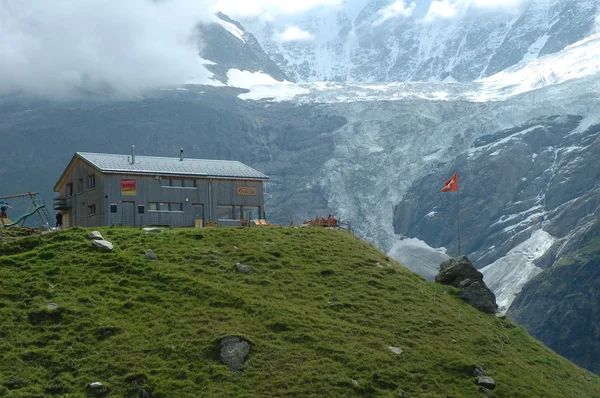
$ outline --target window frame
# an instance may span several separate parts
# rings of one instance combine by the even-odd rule
[[[96,185],[96,177],[95,173],[91,173],[93,174],[88,174],[87,181],[87,190],[90,190],[95,189]]]
[[[175,213],[184,213],[184,207],[182,202],[147,202],[147,211],[150,212]]]

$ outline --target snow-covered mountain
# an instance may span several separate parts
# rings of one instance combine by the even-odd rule
[[[560,51],[569,45],[581,40],[594,31],[600,2],[596,0],[530,0],[521,8],[500,11],[496,8],[478,8],[473,4],[469,10],[450,17],[433,17],[416,12],[430,1],[422,0],[414,2],[393,0],[347,0],[335,11],[324,12],[319,8],[299,16],[278,18],[274,20],[259,18],[241,20],[242,24],[254,34],[266,52],[286,74],[296,81],[380,82],[427,81],[434,80],[471,81],[495,74],[515,64]],[[287,38],[284,33],[292,27],[304,34]]]
[[[199,54],[203,61],[204,65],[213,75],[211,84],[219,85],[219,83],[228,84],[237,83],[229,81],[229,71],[252,73],[260,73],[271,78],[268,81],[282,81],[290,79],[265,53],[255,37],[241,25],[224,14],[216,12],[210,22],[203,22],[197,26],[199,36],[202,38]]]

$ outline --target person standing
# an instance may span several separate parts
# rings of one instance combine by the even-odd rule
[[[61,211],[58,211],[56,215],[56,227],[58,228],[62,228],[63,222],[63,215]]]
[[[4,202],[0,203],[0,217],[5,219],[8,218],[7,213],[7,209],[12,208],[8,203],[9,202]]]

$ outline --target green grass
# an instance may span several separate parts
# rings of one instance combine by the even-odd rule
[[[108,386],[108,397],[138,397],[133,381],[138,382],[155,397],[479,397],[483,395],[475,384],[474,369],[483,365],[498,384],[494,393],[499,397],[600,397],[600,380],[558,356],[509,321],[481,313],[457,299],[455,289],[426,282],[351,233],[314,228],[253,228],[239,229],[168,230],[157,235],[134,229],[104,228],[99,231],[116,246],[111,254],[92,249],[85,229],[73,229],[37,236],[5,236],[0,247],[0,397],[86,397],[86,385],[97,380]],[[239,335],[252,343],[251,353],[242,372],[233,372],[219,361],[218,342],[226,335]],[[237,261],[254,268],[251,274],[241,274],[234,269]],[[151,248],[159,258],[156,262],[145,260],[145,250]],[[387,346],[400,347],[404,352],[399,356],[390,351]],[[46,309],[49,303],[59,304],[55,310]]]

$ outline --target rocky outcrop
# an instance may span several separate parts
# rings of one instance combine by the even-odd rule
[[[460,298],[482,312],[493,314],[498,308],[495,295],[486,285],[483,279],[483,275],[478,271],[475,268],[466,256],[451,259],[445,262],[440,265],[440,271],[434,280],[439,284],[449,285],[460,289]]]
[[[466,281],[472,281],[483,280],[483,276],[471,263],[465,255],[461,257],[453,258],[440,264],[440,271],[435,278],[436,283],[453,286],[460,289],[462,283]]]

